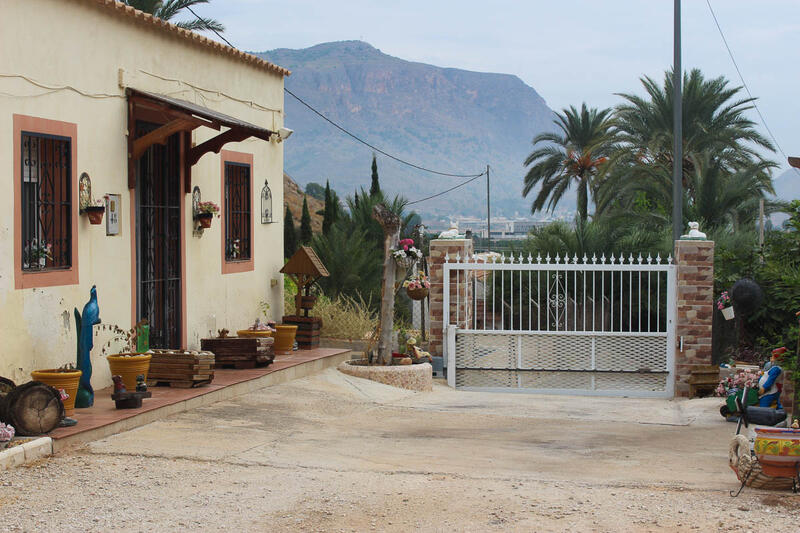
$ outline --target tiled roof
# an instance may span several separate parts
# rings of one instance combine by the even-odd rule
[[[199,46],[254,66],[268,72],[285,76],[291,75],[290,71],[253,55],[241,51],[192,31],[181,28],[173,24],[136,9],[116,0],[83,0],[98,5],[119,17],[123,17],[133,22],[143,24],[180,37]]]

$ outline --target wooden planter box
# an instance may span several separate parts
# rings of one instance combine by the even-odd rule
[[[275,340],[271,337],[251,337],[247,338],[239,337],[229,337],[225,338],[201,339],[201,348],[205,351],[213,352],[215,359],[215,368],[232,367],[239,369],[269,365],[274,359],[274,353],[272,347]]]
[[[213,381],[215,358],[214,353],[207,352],[186,353],[182,351],[164,350],[153,350],[148,377],[148,386],[167,385],[177,388],[191,388],[209,384]]]
[[[284,316],[282,320],[283,324],[298,326],[295,339],[297,341],[299,349],[312,349],[319,346],[319,342],[322,324],[322,319],[318,317],[306,317],[291,315],[289,316]]]

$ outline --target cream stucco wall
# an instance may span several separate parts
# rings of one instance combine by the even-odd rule
[[[21,383],[29,380],[30,370],[56,367],[75,360],[76,340],[72,308],[82,309],[92,285],[97,285],[102,322],[130,327],[132,310],[131,192],[127,187],[127,108],[122,85],[184,99],[270,129],[283,126],[283,77],[197,46],[180,37],[117,16],[92,2],[49,0],[0,0],[0,241],[0,374]],[[78,224],[79,283],[74,285],[27,289],[14,289],[13,208],[14,196],[12,118],[14,113],[77,124],[77,176],[86,171],[91,176],[94,197],[116,192],[122,195],[121,235],[105,236],[105,224],[93,227],[83,215]],[[200,239],[192,235],[191,194],[184,195],[183,234],[186,252],[186,327],[188,348],[198,348],[200,338],[208,333],[209,315],[216,315],[216,327],[234,330],[246,326],[257,316],[259,300],[269,301],[274,319],[283,315],[282,282],[271,288],[270,279],[282,279],[278,271],[283,263],[282,190],[283,144],[252,139],[226,145],[224,149],[253,154],[254,271],[223,275],[221,271],[221,225],[218,218]],[[220,181],[220,154],[208,153],[193,168],[193,184],[201,188],[203,199],[222,204]],[[266,178],[270,183],[277,223],[260,225],[260,191]],[[107,335],[95,338],[93,383],[96,388],[110,384],[110,376],[99,346]],[[192,136],[198,144],[219,132],[199,127]]]

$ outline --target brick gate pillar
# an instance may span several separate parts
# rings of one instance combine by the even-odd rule
[[[680,240],[676,242],[677,296],[675,360],[675,396],[688,397],[689,393],[688,380],[692,369],[699,365],[712,365],[712,327],[714,308],[714,242],[701,240]]]
[[[443,356],[443,290],[443,265],[446,255],[450,256],[450,261],[454,262],[457,255],[463,258],[473,256],[473,244],[471,239],[438,239],[430,241],[430,255],[428,261],[431,285],[430,292],[430,320],[429,351],[433,356]],[[457,284],[455,279],[451,279],[450,296],[450,316],[455,318],[457,309],[456,291],[460,289],[461,301],[459,313],[464,323],[464,318],[468,316],[469,298],[464,299],[466,281],[465,276],[461,276],[461,283]]]

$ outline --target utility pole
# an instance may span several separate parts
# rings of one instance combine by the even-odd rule
[[[487,163],[486,172],[487,200],[487,252],[491,252],[491,229],[490,206],[490,171],[489,166]]]
[[[683,194],[682,187],[683,172],[682,165],[683,160],[682,139],[682,87],[681,44],[681,0],[674,0],[674,47],[673,80],[674,89],[673,98],[673,105],[674,111],[673,122],[673,208],[672,212],[673,222],[673,241],[679,240],[683,230],[682,211]]]

